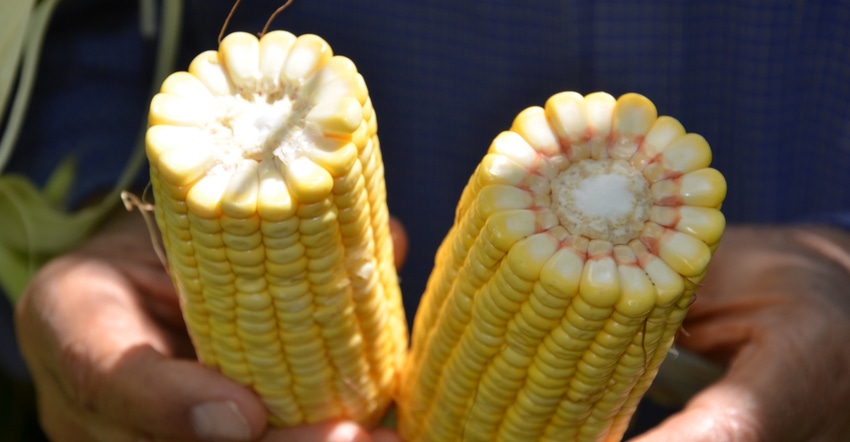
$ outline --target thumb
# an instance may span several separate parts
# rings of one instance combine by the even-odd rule
[[[631,440],[631,442],[676,442],[680,441],[701,442],[708,442],[742,440],[760,440],[761,429],[757,402],[747,390],[727,381],[720,381],[693,398],[683,410],[670,417],[653,429]]]
[[[239,441],[255,439],[265,431],[267,415],[263,405],[251,391],[229,380],[218,372],[193,361],[168,358],[146,344],[126,349],[107,371],[100,372],[98,382],[85,382],[81,376],[71,390],[83,394],[77,399],[87,408],[139,433],[166,439]]]

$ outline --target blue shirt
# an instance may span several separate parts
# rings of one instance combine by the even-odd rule
[[[829,0],[803,2],[762,0],[679,1],[593,0],[545,1],[541,0],[319,1],[298,0],[275,21],[274,28],[322,35],[337,53],[351,57],[366,80],[377,114],[391,212],[404,223],[410,235],[410,256],[400,274],[408,318],[412,318],[433,263],[435,250],[452,223],[455,206],[466,181],[496,135],[509,127],[515,115],[527,106],[542,105],[551,94],[569,89],[584,93],[603,90],[615,95],[637,91],[654,101],[660,114],[677,117],[688,131],[701,133],[713,147],[714,165],[727,177],[729,193],[723,210],[730,222],[774,223],[818,219],[850,226],[850,2]],[[118,177],[147,113],[153,42],[140,37],[136,2],[76,1],[63,1],[47,39],[32,104],[12,167],[42,181],[63,156],[72,153],[80,157],[82,167],[75,202],[109,186]],[[203,50],[215,49],[219,29],[232,4],[231,0],[187,0],[181,57],[178,69],[185,69],[192,57]],[[258,32],[278,2],[242,2],[228,30]]]
[[[352,58],[365,78],[377,113],[391,212],[402,220],[411,235],[410,256],[400,275],[410,318],[432,266],[434,251],[452,223],[455,204],[469,176],[497,133],[508,128],[515,115],[526,106],[542,105],[551,94],[568,89],[584,93],[603,90],[616,96],[632,91],[647,95],[662,113],[678,118],[688,131],[701,133],[713,147],[714,165],[727,177],[729,192],[723,210],[730,222],[785,222],[817,218],[847,223],[850,211],[850,33],[850,1],[790,2],[729,0],[706,2],[662,1],[486,1],[433,0],[424,2],[295,1],[274,23],[274,28],[322,35],[337,53]],[[140,37],[136,3],[85,0],[63,2],[48,35],[30,113],[11,167],[41,180],[70,152],[80,157],[82,167],[75,201],[109,186],[117,177],[143,123],[148,106],[154,43]],[[180,70],[200,51],[215,48],[220,27],[232,4],[230,0],[187,0]],[[274,7],[266,2],[242,2],[227,31],[259,32]]]

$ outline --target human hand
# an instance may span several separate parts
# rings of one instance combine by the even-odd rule
[[[268,441],[395,441],[399,438],[390,430],[378,429],[370,434],[355,424],[348,422],[335,422],[289,429],[268,429],[266,412],[258,397],[249,390],[197,362],[179,310],[179,304],[170,279],[153,251],[146,227],[138,213],[120,213],[80,249],[53,261],[37,274],[17,306],[16,323],[19,343],[37,390],[40,421],[48,437],[56,441],[214,440],[219,441],[255,440]],[[403,260],[406,249],[406,238],[395,222],[393,236],[398,245],[397,261]]]
[[[705,356],[728,367],[724,376],[691,399],[684,409],[645,434],[635,438],[633,442],[688,441],[693,442],[738,441],[829,441],[850,440],[850,420],[846,417],[850,406],[850,304],[850,234],[830,228],[731,227],[726,232],[687,318],[677,345]]]

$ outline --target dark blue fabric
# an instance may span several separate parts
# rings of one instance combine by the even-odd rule
[[[816,216],[835,222],[846,221],[850,212],[850,80],[850,1],[791,2],[726,0],[706,2],[656,1],[486,1],[433,0],[426,2],[372,1],[296,1],[274,24],[297,34],[311,32],[324,36],[338,53],[351,57],[365,76],[378,115],[379,131],[386,164],[390,209],[412,232],[411,256],[401,275],[408,311],[413,313],[432,263],[434,250],[452,222],[454,206],[465,182],[495,135],[509,127],[514,116],[526,106],[543,104],[555,91],[574,90],[585,93],[601,90],[617,95],[631,91],[643,93],[655,103],[660,113],[677,117],[688,130],[704,135],[713,147],[715,166],[727,176],[729,193],[723,210],[731,222],[791,222]],[[214,48],[219,26],[230,5],[230,1],[189,0],[193,52]],[[229,30],[259,31],[272,7],[263,2],[243,2]]]
[[[338,53],[353,59],[367,81],[378,118],[391,210],[410,232],[411,254],[401,274],[407,314],[412,319],[439,243],[452,223],[454,208],[463,186],[495,135],[509,127],[514,116],[528,105],[542,105],[549,96],[563,90],[643,93],[656,103],[660,114],[676,116],[688,130],[702,134],[714,148],[714,165],[726,175],[730,192],[723,210],[731,222],[788,222],[816,218],[850,227],[850,2],[833,0],[810,1],[726,0],[699,2],[643,0],[491,1],[451,0],[410,1],[298,0],[276,20],[274,28],[322,35]],[[134,2],[86,1],[99,9],[75,8],[57,17],[48,39],[33,102],[13,167],[42,180],[61,157],[72,152],[81,158],[84,170],[75,200],[106,187],[117,177],[147,110],[148,80],[151,64],[150,44],[140,39]],[[219,28],[232,4],[231,0],[187,0],[181,69],[201,50],[215,49]],[[244,1],[228,30],[258,32],[278,2]]]
[[[724,211],[731,222],[783,222],[815,217],[844,223],[850,210],[850,62],[850,1],[790,2],[725,0],[709,2],[649,1],[487,1],[434,0],[427,2],[324,0],[319,2],[297,1],[274,22],[275,28],[322,35],[337,52],[353,59],[366,79],[378,116],[391,210],[411,232],[411,255],[401,275],[408,311],[412,314],[429,273],[435,249],[452,222],[454,206],[466,180],[496,134],[510,126],[513,117],[526,106],[543,104],[547,97],[562,90],[623,92],[638,91],[654,101],[660,113],[675,116],[691,131],[703,134],[713,146],[716,167],[725,174],[730,188]],[[71,0],[55,19],[46,44],[35,95],[12,167],[42,180],[66,153],[80,156],[83,171],[74,202],[109,186],[119,173],[146,114],[153,44],[140,38],[136,3],[85,0],[81,5]],[[230,0],[187,0],[180,70],[201,50],[214,49],[220,27],[232,4]],[[278,2],[245,2],[238,8],[228,31],[258,32]]]

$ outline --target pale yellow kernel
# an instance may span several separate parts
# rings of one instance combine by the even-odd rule
[[[635,265],[618,265],[619,278],[623,292],[621,299],[615,304],[615,309],[622,314],[631,317],[642,317],[648,314],[651,309],[655,307],[656,297],[655,289],[651,281],[643,269]]]
[[[184,266],[189,266],[189,267],[197,265],[197,261],[194,252],[194,248],[191,241],[182,241],[176,240],[171,246],[171,251],[173,258]]]
[[[273,248],[267,245],[265,251],[268,260],[275,263],[284,264],[289,263],[304,256],[305,256],[305,249],[304,245],[297,241],[297,236],[293,236],[291,245],[281,248]]]
[[[711,164],[712,156],[711,150],[706,140],[698,134],[690,133],[679,137],[672,141],[666,149],[652,162],[645,167],[644,174],[651,183],[662,179],[676,177],[688,172],[707,167]]]
[[[171,74],[164,80],[160,90],[161,93],[168,94],[173,96],[196,99],[201,102],[205,102],[213,97],[212,95],[203,83],[190,73],[183,71],[179,71]]]
[[[584,331],[596,329],[609,317],[612,311],[612,307],[600,307],[592,304],[582,296],[573,297],[570,310],[569,308],[567,312],[566,318],[571,324]]]
[[[272,275],[280,277],[292,278],[299,277],[301,273],[306,270],[307,262],[306,256],[293,261],[286,263],[277,263],[269,261],[265,262],[266,271]]]
[[[534,233],[536,228],[536,221],[534,212],[527,210],[507,210],[495,214],[489,217],[482,233],[487,235],[487,240],[494,246],[501,251],[506,252],[519,240]]]
[[[210,120],[214,117],[213,108],[211,100],[193,96],[185,97],[163,93],[159,93],[152,98],[148,118],[148,124],[152,126],[159,125],[168,125],[194,127],[200,127]]]
[[[237,250],[245,251],[246,250],[253,250],[260,246],[263,242],[263,236],[259,231],[246,235],[238,235],[226,231],[221,234],[221,241],[228,247]]]
[[[301,311],[310,306],[313,301],[312,296],[309,292],[310,288],[309,282],[302,278],[297,280],[281,281],[269,281],[269,293],[274,299],[275,307],[277,311]],[[290,330],[295,331],[294,327]]]
[[[641,151],[647,159],[651,160],[664,151],[673,140],[685,134],[685,130],[679,121],[674,118],[667,116],[659,116],[656,120],[645,137],[641,147]]]
[[[560,142],[557,135],[553,130],[547,117],[546,111],[542,108],[538,106],[534,106],[525,109],[516,116],[511,127],[511,131],[518,134],[536,151],[546,156],[556,156],[560,151]]]
[[[188,259],[188,262],[184,262],[185,257],[175,259],[173,263],[169,263],[169,265],[174,267],[173,271],[182,275],[186,278],[196,279],[199,278],[199,274],[197,264],[197,262],[194,258]]]
[[[326,63],[333,55],[330,45],[323,39],[317,35],[309,34],[305,34],[296,38],[295,42],[291,48],[281,71],[281,81],[295,84],[299,84],[305,80],[311,73]]]
[[[519,134],[512,131],[503,131],[493,140],[489,149],[489,153],[501,154],[512,160],[521,166],[527,169],[533,169],[538,161],[538,152]]]
[[[655,287],[657,294],[657,304],[661,307],[667,306],[679,299],[682,295],[684,291],[684,281],[681,275],[669,267],[663,260],[648,252],[641,242],[636,240],[629,244],[631,246],[639,260],[640,264]]]
[[[237,319],[244,322],[258,322],[256,323],[274,322],[275,318],[275,313],[273,308],[257,309],[245,309],[237,302],[235,306],[235,311]],[[245,331],[237,324],[237,335],[239,335]],[[258,354],[262,353],[264,349],[252,349],[252,351]],[[259,340],[261,334],[254,333],[253,336]],[[267,336],[261,338],[265,340]]]
[[[282,67],[296,38],[293,34],[285,31],[277,30],[265,33],[259,42],[259,61],[260,87],[261,91],[267,94],[279,90],[281,86],[279,78]]]
[[[191,189],[187,195],[187,206],[194,214],[201,218],[209,219],[218,218],[221,214],[221,200],[229,181],[229,174],[217,174],[207,175],[200,179]]]
[[[183,186],[194,182],[208,171],[214,160],[214,149],[208,136],[199,128],[167,125],[158,125],[149,128],[146,134],[146,149],[148,157],[162,179],[176,186]]]
[[[315,203],[322,200],[329,195],[333,187],[333,178],[330,173],[306,157],[299,157],[285,167],[284,177],[288,187],[294,198],[301,203],[308,204]]]
[[[260,47],[258,39],[254,35],[244,32],[233,32],[222,39],[218,51],[220,62],[224,67],[231,81],[238,91],[243,94],[255,94],[259,89],[260,75],[259,71],[260,57]]]
[[[696,206],[717,208],[722,202],[726,195],[726,182],[724,177],[716,169],[710,168],[704,168],[686,174],[681,177],[681,197],[684,204]]]
[[[230,217],[240,219],[247,218],[257,213],[258,190],[259,186],[258,177],[258,163],[253,160],[243,160],[238,163],[235,171],[231,176],[223,196],[221,206],[222,212]]]
[[[531,358],[520,354],[514,351],[513,347],[505,347],[500,354],[500,357],[493,360],[492,366],[497,372],[508,380],[520,380],[525,378],[527,372],[526,368],[531,362]]]
[[[232,273],[232,268],[231,263],[227,260],[219,260],[203,259],[198,262],[199,270],[209,273],[214,273],[222,275]],[[211,287],[205,289],[209,291],[224,290],[221,287]],[[225,250],[225,257],[226,255],[226,248]],[[225,292],[229,294],[229,291]],[[200,256],[200,249],[199,254]]]
[[[567,146],[577,145],[583,143],[588,135],[588,130],[589,126],[587,110],[583,95],[570,91],[556,94],[550,97],[545,104],[545,109],[546,115],[551,123],[554,130]]]
[[[217,51],[208,50],[197,55],[189,65],[188,72],[200,80],[213,95],[218,96],[230,96],[234,94],[236,89],[230,80],[219,60]]]
[[[562,248],[555,253],[546,263],[541,270],[540,279],[540,283],[545,287],[548,292],[559,295],[565,298],[570,298],[577,293],[583,270],[585,263],[583,257],[575,250],[571,248]]]
[[[711,253],[706,244],[693,236],[678,231],[674,231],[667,229],[661,239],[659,249],[659,257],[674,270],[686,277],[694,277],[704,273],[711,258]]]
[[[503,155],[491,153],[484,156],[475,176],[482,186],[494,184],[504,184],[513,186],[517,186],[525,180],[529,174],[529,170],[518,163]]]
[[[262,291],[268,286],[264,279],[248,279],[241,277],[237,277],[234,282],[234,286],[238,291],[235,298],[237,305],[244,309],[251,310],[261,310],[273,308],[272,297]]]
[[[294,244],[298,243],[299,236],[297,232],[286,235],[283,235],[278,237],[266,235],[263,238],[263,243],[266,247],[266,250],[278,250],[282,251],[289,248]]]
[[[317,103],[309,112],[304,119],[308,122],[317,125],[323,134],[327,136],[350,138],[352,134],[360,127],[363,122],[363,112],[361,104],[353,97],[344,97],[337,101],[325,101]]]
[[[261,266],[265,259],[265,254],[262,246],[257,248],[248,250],[241,250],[234,248],[227,248],[227,254],[228,260],[233,264],[248,267]]]
[[[494,350],[501,346],[504,341],[504,335],[496,335],[490,334],[478,327],[471,327],[469,331],[474,338],[473,344],[479,354],[483,353],[488,350],[483,350],[482,347],[488,347]],[[489,350],[487,354],[490,354]]]
[[[302,241],[307,245],[317,245],[334,237],[335,233],[332,229],[337,219],[335,211],[329,210],[326,212],[313,218],[308,218],[302,219],[299,225],[299,231],[302,236]]]
[[[585,301],[594,306],[602,308],[607,308],[612,306],[620,299],[621,291],[619,276],[616,263],[607,250],[611,250],[611,245],[606,241],[594,240],[590,242],[589,251],[590,256],[583,269],[579,287],[579,294]]]
[[[585,151],[580,158],[572,159],[574,161],[592,156],[597,159],[603,158],[606,155],[605,148],[608,138],[612,131],[612,120],[616,99],[612,96],[604,92],[597,92],[586,95],[584,100],[586,109],[588,126],[591,138],[584,147]]]
[[[560,367],[554,369],[547,364],[537,362],[529,366],[528,374],[529,384],[539,386],[555,395],[560,395],[559,389],[563,388],[568,378],[568,371]],[[550,354],[544,350],[541,354]]]
[[[680,211],[683,206],[656,206],[651,207],[650,212],[649,221],[664,227],[675,227],[681,218]]]
[[[265,369],[273,368],[278,369],[285,362],[281,354],[277,353],[269,354],[258,354],[252,353],[250,350],[246,351],[245,359],[250,365],[256,380],[256,374],[263,371]],[[248,335],[244,340],[249,340],[252,338]],[[276,335],[272,336],[276,339]]]
[[[718,210],[714,208],[710,208],[693,206],[683,206],[678,209],[680,217],[674,227],[681,232],[689,234],[701,240],[707,244],[715,244],[720,240],[726,224],[724,215]]]
[[[481,189],[476,198],[476,210],[482,217],[486,217],[494,213],[501,211],[515,209],[524,209],[532,207],[532,197],[528,192],[516,187],[502,184],[493,184],[485,187]]]
[[[258,234],[260,226],[260,218],[257,216],[252,216],[244,218],[233,218],[226,215],[222,215],[219,220],[222,230],[230,234],[235,235],[249,236]],[[253,246],[249,246],[250,249],[255,246],[262,240],[257,239],[252,242]]]
[[[612,113],[612,117],[613,131],[621,136],[644,136],[650,129],[657,117],[657,111],[654,104],[648,99],[640,94],[632,93],[628,93],[623,95],[617,100]]]
[[[362,77],[357,72],[354,63],[348,58],[341,56],[333,56],[319,69],[312,74],[304,87],[308,89],[316,89],[312,96],[313,103],[337,102],[346,97],[354,98],[360,106],[364,103],[368,94]]]
[[[531,291],[533,285],[533,281],[528,281],[516,274],[510,266],[503,265],[503,266],[497,276],[496,280],[504,285],[501,289],[505,291],[504,295],[515,302],[524,302]]]
[[[156,202],[159,206],[165,209],[169,212],[176,214],[184,215],[188,213],[188,208],[186,207],[185,200],[166,196],[162,195]]]
[[[191,223],[191,228],[197,231],[209,234],[214,234],[221,233],[222,229],[220,221],[220,218],[202,218],[191,211],[187,213]]]
[[[244,320],[241,318],[237,318],[236,322],[238,329],[247,334],[259,335],[274,332],[276,331],[276,322],[272,320],[262,322],[254,320]]]
[[[562,316],[567,305],[568,306],[570,298],[561,294],[549,292],[538,280],[533,286],[532,293],[533,306],[536,310],[539,304],[540,308],[551,309],[559,311]]]
[[[350,173],[358,157],[357,147],[353,143],[338,139],[328,138],[316,140],[314,144],[314,148],[308,151],[307,155],[311,160],[324,169],[335,179]]]
[[[166,222],[170,233],[177,233],[179,238],[184,241],[190,240],[191,236],[188,230],[190,225],[189,218],[186,214],[165,210],[165,216]]]
[[[258,186],[257,205],[257,210],[259,214],[264,220],[273,221],[282,221],[293,216],[296,209],[285,180],[276,165],[274,161],[263,161],[258,167],[259,182]]]
[[[333,254],[327,254],[321,257],[316,258],[308,260],[308,269],[312,272],[322,272],[329,271],[333,269],[340,264],[341,252]]]
[[[539,296],[537,291],[535,291],[534,295],[529,298],[528,304],[535,314],[547,319],[559,319],[564,316],[564,311],[567,305],[567,301],[563,299],[558,299],[561,301],[560,305],[551,306],[551,300],[556,298],[549,296],[546,300],[548,303],[541,300],[541,296]],[[539,284],[535,284],[535,288],[539,287]]]
[[[536,281],[540,278],[541,270],[544,265],[553,255],[556,251],[558,247],[557,241],[547,234],[542,233],[529,236],[519,241],[511,248],[506,257],[506,261],[512,271],[519,277],[526,281]]]

